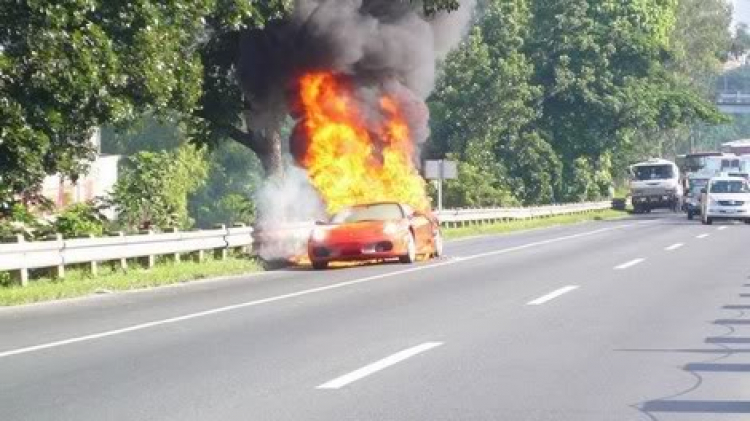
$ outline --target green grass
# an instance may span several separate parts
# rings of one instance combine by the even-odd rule
[[[595,220],[605,220],[622,218],[628,215],[627,212],[608,209],[591,213],[556,216],[554,217],[526,220],[520,220],[501,223],[468,226],[457,228],[443,228],[444,237],[448,239],[453,239],[470,236],[507,233],[525,230],[572,224]]]
[[[163,261],[150,270],[132,264],[126,272],[111,266],[100,265],[98,277],[92,277],[88,271],[79,269],[68,269],[65,279],[57,280],[47,277],[30,280],[28,287],[13,285],[0,286],[0,306],[6,306],[83,296],[99,292],[129,290],[160,286],[219,276],[235,275],[262,270],[261,265],[250,258],[230,257],[224,261],[208,259],[201,263],[186,261],[178,263]]]

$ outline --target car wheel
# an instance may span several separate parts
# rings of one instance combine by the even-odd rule
[[[750,219],[745,219],[744,222],[745,224],[749,224],[750,226]]]
[[[312,261],[312,265],[315,270],[324,270],[328,268],[329,264],[329,262],[327,261]]]
[[[407,254],[399,257],[400,262],[408,264],[415,262],[417,257],[416,254],[416,246],[415,239],[413,234],[409,234],[407,242]]]
[[[438,230],[437,234],[435,236],[433,241],[434,245],[434,248],[433,257],[437,258],[442,256],[443,254],[443,244],[442,233]]]
[[[703,220],[703,224],[708,225],[712,225],[713,223],[713,218],[708,217],[704,217]]]

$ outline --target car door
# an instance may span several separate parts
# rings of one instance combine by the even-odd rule
[[[404,205],[403,208],[406,216],[414,232],[416,245],[419,252],[422,253],[430,247],[431,243],[431,225],[429,219],[423,214],[414,210],[409,205]]]

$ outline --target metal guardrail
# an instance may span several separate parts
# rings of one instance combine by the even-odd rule
[[[180,260],[180,253],[198,252],[198,258],[202,259],[205,250],[217,250],[224,259],[228,249],[252,246],[252,227],[234,227],[211,230],[149,234],[108,237],[64,239],[58,235],[56,240],[27,242],[19,235],[16,243],[0,243],[0,271],[18,271],[21,283],[26,286],[28,279],[28,269],[55,268],[57,277],[64,277],[65,265],[87,263],[91,265],[92,272],[97,273],[97,262],[112,261],[119,261],[123,269],[127,268],[127,258],[145,258],[149,267],[154,265],[156,255],[173,255],[176,260]]]
[[[128,259],[143,258],[148,267],[154,267],[156,256],[172,255],[176,261],[180,261],[182,253],[197,253],[198,260],[203,260],[205,250],[220,253],[221,258],[226,258],[228,250],[232,248],[249,247],[253,246],[253,228],[244,226],[211,230],[163,233],[154,233],[108,237],[63,239],[59,234],[54,240],[27,242],[19,235],[16,243],[0,243],[0,272],[12,271],[17,273],[22,285],[28,285],[29,269],[53,268],[57,277],[64,278],[66,265],[77,264],[89,264],[92,273],[96,274],[99,262],[117,261],[124,270],[128,265]],[[529,219],[596,211],[611,208],[612,201],[522,208],[498,208],[445,210],[436,214],[442,226],[452,227],[473,224],[495,223],[510,220]]]
[[[461,226],[470,224],[495,223],[510,220],[538,218],[589,212],[612,208],[612,201],[603,201],[601,202],[596,202],[521,208],[494,208],[472,209],[445,210],[437,214],[440,224],[450,227]]]

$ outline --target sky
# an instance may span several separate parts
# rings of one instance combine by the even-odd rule
[[[735,22],[744,22],[750,25],[750,0],[732,0],[734,5],[735,17]]]

